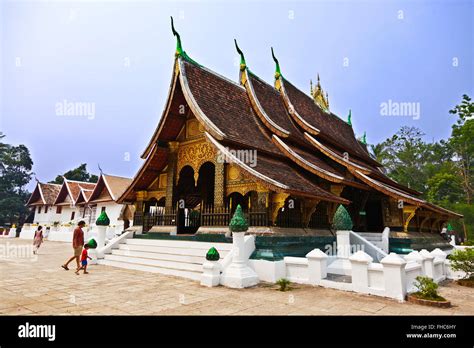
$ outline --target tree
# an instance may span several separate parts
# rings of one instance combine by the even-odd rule
[[[63,176],[70,180],[80,181],[87,182],[96,183],[98,180],[98,176],[93,174],[88,173],[86,167],[87,165],[85,162],[76,168],[68,171],[62,175],[58,175],[53,182],[52,180],[51,183],[62,184],[64,180]]]
[[[474,164],[474,104],[469,96],[463,95],[462,101],[451,110],[448,112],[459,117],[456,122],[452,127],[452,133],[448,143],[456,157],[455,158],[455,162],[458,174],[461,178],[461,182],[464,192],[466,204],[471,204],[474,190],[473,186]]]
[[[427,188],[426,184],[427,180],[427,164],[433,161],[437,162],[440,160],[436,158],[434,145],[425,143],[421,138],[425,135],[419,128],[403,126],[396,134],[379,144],[372,146],[372,150],[377,159],[385,168],[388,175],[396,181],[418,191],[425,191]]]
[[[450,172],[444,171],[440,171],[428,179],[427,184],[428,189],[427,192],[427,200],[433,203],[438,204],[444,206],[449,206],[453,203],[458,203],[461,196],[462,198],[462,192],[461,183],[458,176]]]
[[[28,210],[25,205],[30,194],[24,187],[28,184],[34,174],[32,171],[33,162],[31,158],[30,153],[27,147],[23,145],[14,146],[3,142],[5,135],[0,132],[0,225],[17,223],[15,224],[21,224],[26,216]]]

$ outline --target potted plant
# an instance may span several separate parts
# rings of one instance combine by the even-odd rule
[[[407,295],[407,301],[409,302],[416,303],[422,305],[438,307],[447,308],[451,306],[450,300],[449,302],[443,297],[438,294],[438,285],[431,278],[424,276],[417,276],[416,279],[415,286],[418,290],[418,291]]]
[[[474,248],[465,248],[464,250],[460,249],[453,252],[449,257],[450,262],[450,266],[453,271],[460,271],[465,273],[465,277],[457,281],[458,284],[463,286],[474,287]]]

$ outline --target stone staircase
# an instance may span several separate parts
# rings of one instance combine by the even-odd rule
[[[120,244],[118,249],[113,249],[111,254],[106,254],[104,259],[98,260],[98,264],[123,268],[144,271],[159,273],[169,275],[177,276],[199,281],[203,270],[202,266],[205,260],[205,256],[207,252],[211,247],[215,247],[219,252],[221,259],[225,257],[232,248],[232,244],[228,243],[217,243],[175,240],[147,239],[127,239],[124,244]]]
[[[382,234],[383,233],[373,232],[356,232],[358,235],[365,239],[369,241],[376,246],[381,249],[383,249]]]

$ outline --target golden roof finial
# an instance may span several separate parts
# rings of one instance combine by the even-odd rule
[[[319,72],[317,75],[317,83],[316,88],[313,89],[311,80],[311,95],[312,96],[315,103],[322,109],[327,112],[329,111],[329,105],[328,92],[324,93],[324,91],[322,87],[321,86]]]

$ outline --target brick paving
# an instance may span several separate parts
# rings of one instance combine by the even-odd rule
[[[453,302],[453,307],[448,309],[434,308],[408,303],[400,303],[393,300],[312,286],[293,284],[293,290],[286,292],[279,292],[272,284],[261,284],[254,288],[237,290],[222,287],[212,288],[201,287],[198,282],[175,277],[98,265],[90,265],[90,274],[76,276],[72,270],[65,271],[59,267],[71,255],[72,249],[69,243],[53,242],[47,241],[41,246],[38,257],[31,256],[30,251],[31,242],[23,240],[1,238],[0,243],[0,314],[5,315],[214,315],[409,315],[474,315],[474,290],[449,282],[444,282],[440,287],[440,294]]]

